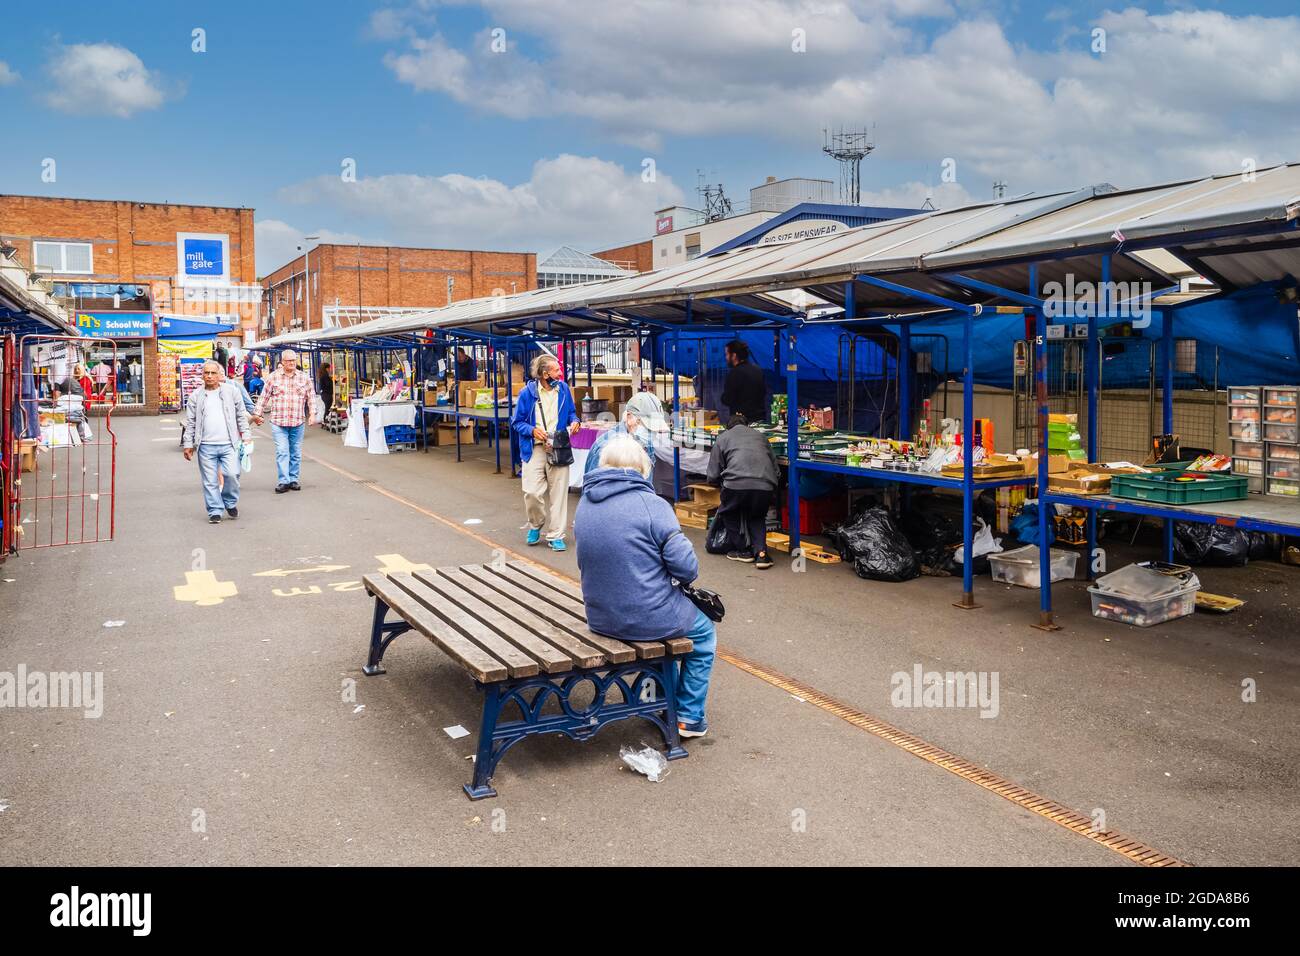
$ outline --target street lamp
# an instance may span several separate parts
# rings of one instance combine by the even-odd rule
[[[304,283],[306,290],[306,303],[305,322],[304,327],[309,329],[311,328],[310,301],[311,293],[309,267],[309,249],[304,252]],[[319,236],[305,236],[302,241],[305,243],[319,239]],[[298,250],[304,250],[304,245],[299,245]]]

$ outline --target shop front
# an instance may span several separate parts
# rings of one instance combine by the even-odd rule
[[[74,313],[77,331],[89,340],[81,350],[84,370],[92,385],[88,403],[89,409],[112,407],[115,412],[146,411],[150,404],[156,405],[156,397],[152,394],[153,366],[156,361],[154,316],[150,311],[78,311]]]

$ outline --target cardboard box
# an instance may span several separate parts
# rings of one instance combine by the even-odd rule
[[[702,530],[707,530],[709,517],[709,510],[697,510],[688,503],[678,503],[674,509],[680,525],[686,527]]]
[[[22,439],[17,443],[16,452],[21,472],[33,472],[36,466],[37,440],[33,439]]]
[[[1115,474],[1131,474],[1142,473],[1138,468],[1110,468],[1104,464],[1076,463],[1064,471],[1049,476],[1049,491],[1054,491],[1085,495],[1108,494],[1110,490],[1111,476]]]
[[[456,426],[450,422],[440,422],[437,426],[434,437],[436,446],[456,446]],[[461,424],[460,429],[460,443],[464,445],[475,444],[474,424]]]
[[[707,484],[691,484],[686,486],[686,490],[691,491],[690,507],[694,510],[706,509],[711,510],[720,507],[720,489]]]
[[[630,400],[633,393],[630,385],[596,384],[593,389],[592,397],[599,399],[605,399],[609,402],[611,407],[623,404]]]
[[[695,427],[701,428],[711,425],[719,424],[719,420],[718,411],[711,409],[696,409],[691,413]]]
[[[479,388],[483,387],[483,383],[479,379],[475,379],[471,381],[460,381],[458,388],[458,398],[457,407],[473,407],[476,393]]]

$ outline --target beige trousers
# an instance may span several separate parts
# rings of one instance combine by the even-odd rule
[[[569,466],[552,466],[547,464],[545,443],[536,442],[531,457],[523,466],[521,473],[527,519],[530,528],[542,529],[546,540],[564,539],[567,526]]]

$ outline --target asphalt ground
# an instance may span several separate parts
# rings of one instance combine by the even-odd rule
[[[514,864],[523,863],[1131,865],[1123,856],[915,756],[720,659],[709,697],[710,733],[657,784],[621,766],[619,747],[658,742],[649,722],[616,722],[588,742],[539,737],[512,748],[493,778],[499,798],[471,803],[463,794],[477,735],[478,697],[465,671],[412,631],[392,644],[383,677],[362,676],[372,604],[360,589],[361,574],[409,562],[439,565],[488,561],[500,546],[576,577],[575,557],[524,547],[519,483],[493,472],[491,449],[480,444],[459,464],[446,448],[373,457],[316,428],[307,437],[302,492],[277,496],[270,438],[262,434],[236,522],[207,525],[195,466],[180,457],[174,419],[120,419],[115,541],[21,553],[0,565],[0,671],[103,672],[103,716],[56,708],[0,710],[0,860],[12,864]],[[1248,600],[1231,616],[1201,615],[1144,630],[1092,619],[1083,582],[1055,586],[1060,632],[1036,631],[1038,592],[977,581],[978,611],[956,610],[960,579],[924,578],[897,585],[859,580],[846,565],[756,568],[703,554],[702,532],[688,531],[703,556],[703,582],[727,598],[721,645],[1191,864],[1296,864],[1298,856],[1297,768],[1299,569],[1260,561],[1240,569],[1200,569],[1204,589]],[[998,674],[997,717],[981,717],[978,708],[893,707],[891,676],[922,669]],[[1256,700],[1243,701],[1244,679],[1255,681]],[[471,732],[454,740],[444,729],[459,725]]]

